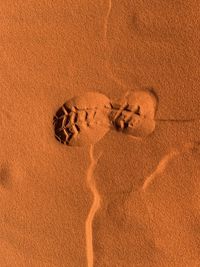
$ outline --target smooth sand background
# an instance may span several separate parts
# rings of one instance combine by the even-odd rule
[[[52,120],[55,112],[67,99],[86,91],[101,92],[111,98],[120,97],[130,89],[136,89],[148,86],[154,87],[160,99],[157,119],[198,119],[190,122],[158,122],[155,132],[148,138],[139,142],[121,134],[111,132],[95,146],[95,154],[103,153],[94,172],[97,187],[102,198],[101,207],[96,214],[93,225],[94,239],[95,267],[130,267],[134,266],[149,267],[168,266],[187,267],[200,266],[200,235],[199,231],[200,155],[198,149],[183,149],[184,145],[199,140],[200,135],[199,80],[199,40],[200,10],[198,1],[168,1],[164,0],[142,1],[100,1],[75,0],[42,1],[2,0],[0,4],[0,127],[0,138],[1,142],[0,163],[0,266],[5,267],[66,267],[87,267],[85,244],[85,222],[93,200],[92,195],[86,184],[86,177],[90,160],[88,147],[72,148],[59,144],[53,136]],[[163,172],[158,174],[148,188],[145,194],[141,193],[142,184],[155,170],[158,164],[164,156],[175,149],[181,152],[170,160]]]

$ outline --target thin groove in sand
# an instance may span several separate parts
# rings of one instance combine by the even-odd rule
[[[167,165],[170,161],[171,160],[175,157],[180,154],[180,152],[176,150],[172,150],[174,151],[171,151],[162,158],[159,162],[154,172],[146,178],[144,183],[142,187],[142,189],[145,193],[146,190],[156,177],[158,175],[163,173],[167,166]]]
[[[147,197],[146,199],[146,191],[151,184],[153,183],[157,176],[158,175],[163,173],[166,169],[169,162],[179,155],[190,150],[194,148],[195,144],[196,143],[188,143],[184,145],[182,149],[179,150],[174,148],[170,152],[163,156],[159,162],[154,172],[146,178],[144,183],[140,191],[140,194],[141,198],[144,202],[148,215],[150,224],[153,224],[154,218],[153,218],[151,210],[149,206],[148,199]],[[152,227],[152,231],[154,242],[156,242],[156,241],[153,228]]]
[[[93,202],[91,207],[87,218],[85,224],[86,243],[87,263],[87,267],[93,267],[94,260],[93,243],[93,235],[92,226],[94,217],[96,213],[100,206],[100,202],[101,200],[100,196],[96,188],[95,180],[93,178],[93,173],[96,166],[100,157],[101,157],[101,153],[95,161],[94,156],[94,145],[92,145],[91,144],[89,153],[90,155],[90,164],[88,168],[87,175],[87,184],[93,195]]]
[[[164,156],[159,162],[154,172],[146,178],[144,183],[142,187],[142,190],[144,193],[149,186],[155,179],[157,175],[162,174],[165,170],[169,162],[174,158],[181,154],[190,150],[194,147],[195,144],[191,143],[187,143],[189,144],[185,144],[183,148],[181,150],[175,149],[171,150],[170,152],[165,155]]]
[[[112,7],[112,0],[108,0],[108,10],[105,17],[104,30],[104,40],[107,47],[107,38],[108,24],[109,19]]]
[[[105,63],[106,68],[109,74],[109,78],[110,78],[118,85],[124,87],[122,88],[126,88],[126,85],[117,77],[116,76],[113,72],[111,68],[110,63],[111,50],[109,45],[108,44],[107,34],[108,32],[108,26],[110,15],[112,8],[112,0],[108,0],[108,8],[105,16],[104,27],[103,39],[105,48],[108,51],[107,60]]]

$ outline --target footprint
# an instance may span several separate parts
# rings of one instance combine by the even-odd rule
[[[54,117],[53,121],[56,139],[60,142],[67,145],[74,146],[79,146],[95,144],[109,131],[110,127],[110,123],[108,115],[111,109],[110,99],[104,95],[99,93],[88,92],[80,96],[76,96],[64,103],[62,107],[58,109],[57,113]]]

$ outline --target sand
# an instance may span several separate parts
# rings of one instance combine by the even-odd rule
[[[0,127],[1,148],[0,153],[0,266],[5,267],[194,267],[200,266],[200,197],[200,150],[199,139],[200,133],[199,82],[199,39],[200,9],[197,1],[132,0],[116,1],[112,0],[98,1],[83,0],[79,1],[21,0],[2,0],[0,4]],[[100,93],[111,99],[120,99],[130,91],[143,90],[152,87],[159,99],[155,120],[155,128],[150,135],[139,138],[113,130],[107,132],[98,142],[77,147],[59,143],[54,136],[53,118],[56,112],[67,100],[87,92]]]

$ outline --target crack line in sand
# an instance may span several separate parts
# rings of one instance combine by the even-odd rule
[[[94,145],[92,145],[91,144],[89,153],[90,155],[90,164],[88,168],[86,179],[87,179],[87,184],[93,195],[93,202],[91,207],[87,218],[85,223],[86,241],[86,247],[87,259],[88,267],[93,267],[94,260],[93,243],[93,236],[92,225],[94,218],[95,215],[97,211],[100,207],[100,203],[101,199],[99,194],[96,188],[95,180],[93,178],[93,174],[96,166],[100,157],[101,157],[102,153],[101,152],[97,159],[94,159]]]

